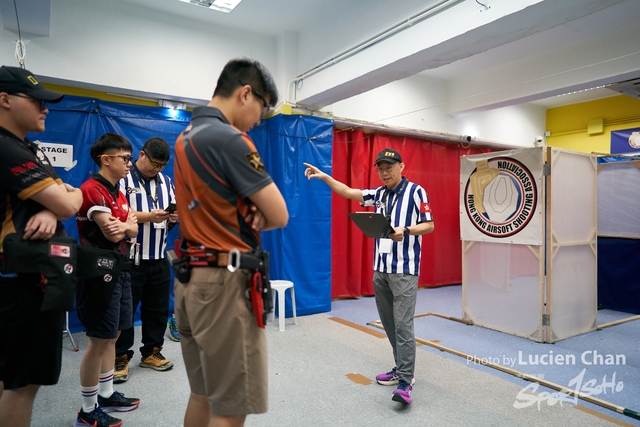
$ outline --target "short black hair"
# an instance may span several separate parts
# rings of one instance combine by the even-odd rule
[[[237,58],[229,61],[225,66],[219,77],[213,96],[219,96],[225,98],[229,98],[238,87],[245,85],[249,85],[266,99],[269,99],[269,105],[274,108],[278,101],[278,93],[276,85],[272,76],[266,67],[256,60],[245,58]]]
[[[101,163],[98,157],[104,154],[111,154],[121,150],[132,152],[132,146],[128,139],[120,135],[112,133],[105,133],[97,139],[92,145],[90,151],[90,155],[94,162],[101,167]]]
[[[154,137],[147,140],[142,148],[153,160],[166,161],[170,158],[170,147],[167,141],[162,138]]]

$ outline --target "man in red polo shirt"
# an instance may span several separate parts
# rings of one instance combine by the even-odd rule
[[[76,303],[78,317],[84,326],[90,341],[80,366],[80,379],[82,399],[82,407],[78,413],[75,426],[118,427],[122,425],[122,421],[107,414],[114,411],[122,412],[136,409],[141,401],[136,398],[126,398],[123,394],[113,390],[113,381],[115,361],[115,344],[121,330],[131,328],[133,319],[132,307],[131,280],[129,271],[124,267],[117,277],[112,278],[115,284],[112,294],[97,302],[92,284],[85,280],[79,282],[76,289]],[[90,154],[100,170],[81,186],[84,201],[76,216],[81,245],[116,252],[128,257],[128,244],[125,238],[132,238],[138,235],[137,219],[130,209],[126,198],[117,186],[117,182],[126,176],[131,166],[131,144],[125,137],[111,133],[106,133],[97,139],[91,147]]]

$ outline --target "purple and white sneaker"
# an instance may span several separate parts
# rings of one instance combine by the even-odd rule
[[[400,379],[397,389],[393,392],[392,396],[392,400],[398,402],[405,404],[410,404],[412,401],[412,386],[405,381]]]
[[[375,380],[381,385],[398,385],[400,378],[396,371],[395,366],[391,371],[377,375]],[[411,384],[415,384],[415,379],[413,376]]]

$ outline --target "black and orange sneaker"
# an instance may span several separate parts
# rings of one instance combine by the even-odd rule
[[[112,417],[103,411],[103,409],[98,405],[96,405],[95,409],[88,413],[84,412],[82,408],[79,410],[77,418],[74,424],[74,427],[85,427],[89,426],[98,427],[118,427],[122,426],[122,420]]]
[[[134,410],[138,407],[140,403],[140,399],[136,398],[127,398],[121,393],[114,391],[110,398],[105,398],[99,395],[98,396],[98,403],[99,405],[105,413],[114,412],[126,412]]]

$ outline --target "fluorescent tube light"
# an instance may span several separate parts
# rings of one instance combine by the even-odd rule
[[[230,12],[239,4],[241,0],[179,0],[179,1],[207,8],[226,13]]]

